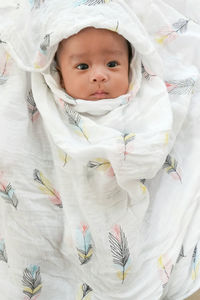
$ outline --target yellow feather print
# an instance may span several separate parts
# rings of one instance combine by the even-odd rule
[[[123,282],[126,278],[128,274],[129,270],[130,272],[131,267],[127,268],[127,270],[123,272],[122,271],[118,271],[117,273],[117,277]]]
[[[90,249],[88,253],[86,254],[78,250],[77,249],[79,257],[80,258],[82,258],[82,260],[87,260],[88,261],[92,255],[93,253],[93,249]]]
[[[147,190],[146,186],[144,184],[140,184],[140,188],[141,188],[143,194],[145,194]]]
[[[38,187],[41,191],[50,196],[50,200],[51,200],[53,204],[61,208],[62,208],[62,204],[59,193],[56,191],[50,182],[39,170],[35,169],[33,174],[34,176],[34,180],[39,183],[39,185]]]
[[[163,35],[165,36],[162,36],[158,38],[156,38],[156,41],[157,43],[162,45],[162,43],[163,45],[165,41],[168,37],[168,35]]]
[[[125,144],[126,144],[134,139],[135,135],[134,133],[128,133],[130,134],[126,134],[124,137]]]
[[[70,159],[71,159],[69,155],[62,150],[60,148],[58,151],[59,157],[61,160],[62,162],[63,160],[63,167],[68,163]]]
[[[25,286],[24,291],[29,293],[33,295],[36,294],[40,289],[41,291],[42,285],[41,283],[40,285],[39,285],[34,289],[28,288],[30,287],[26,287]]]
[[[83,285],[82,283],[80,287],[79,287],[77,295],[76,300],[91,300],[91,294],[92,290],[85,282]]]

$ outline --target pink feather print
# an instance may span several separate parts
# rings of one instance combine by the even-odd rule
[[[33,122],[38,119],[39,115],[39,112],[36,106],[36,103],[35,103],[33,95],[32,90],[30,90],[27,96],[27,100],[29,113],[31,117],[32,122]]]
[[[107,176],[111,177],[115,176],[114,171],[109,161],[103,158],[95,158],[94,160],[90,160],[88,163],[88,168],[92,169],[96,170],[95,169],[101,172],[105,172]]]
[[[163,44],[170,41],[174,40],[178,35],[178,34],[182,34],[187,31],[188,22],[191,20],[183,19],[179,19],[178,21],[172,24],[172,26],[166,26],[162,27],[160,31],[157,33],[156,40],[159,44]]]
[[[173,265],[171,260],[169,259],[168,259],[167,255],[161,255],[158,260],[158,264],[159,272],[163,287],[164,288],[168,282],[172,271],[174,266]]]
[[[192,78],[185,78],[187,79],[180,80],[176,80],[166,81],[165,83],[169,94],[182,95],[187,95],[192,93],[195,86],[195,80]]]
[[[182,184],[182,181],[179,168],[178,169],[178,164],[177,160],[170,155],[168,155],[165,162],[163,166],[163,169],[165,169],[167,173],[171,175],[175,180],[179,180]]]
[[[91,260],[93,253],[92,239],[88,224],[83,224],[77,229],[76,236],[77,248],[79,260],[81,264],[82,265],[87,263]]]
[[[0,176],[0,197],[2,197],[7,202],[17,209],[18,204],[18,200],[15,194],[15,192],[11,184],[4,180],[6,179],[3,178],[3,174],[1,171]]]

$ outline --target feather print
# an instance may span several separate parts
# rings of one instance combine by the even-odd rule
[[[158,262],[159,272],[163,287],[164,288],[168,282],[174,266],[173,265],[171,261],[171,260],[168,259],[166,255],[161,255],[158,260]]]
[[[177,81],[179,80],[167,81],[165,83],[169,94],[182,95],[191,94],[194,88],[195,84],[195,82],[193,78],[188,78],[183,80]]]
[[[60,158],[63,162],[63,166],[64,168],[70,159],[70,156],[66,153],[60,149],[58,150],[59,152],[59,156]]]
[[[23,293],[26,295],[25,300],[31,299],[32,300],[36,300],[39,296],[41,292],[42,286],[40,271],[40,267],[36,265],[30,265],[29,267],[24,270],[22,284],[23,282]]]
[[[122,282],[122,284],[123,284],[126,277],[130,268],[130,254],[128,246],[128,242],[124,232],[123,231],[121,227],[121,226],[116,225],[113,229],[114,230],[114,234],[113,235],[110,231],[109,234],[109,238],[110,246],[114,264],[117,265],[118,270],[117,275]]]
[[[91,296],[92,288],[90,286],[85,283],[83,283],[79,288],[77,298],[76,296],[76,300],[91,300]]]
[[[185,19],[179,19],[179,20],[171,25],[174,27],[175,31],[181,33],[181,34],[187,31],[188,24],[189,20]]]
[[[144,77],[146,80],[150,80],[151,78],[157,76],[153,74],[152,73],[151,75],[149,71],[148,73],[144,66],[142,63],[142,73]]]
[[[180,175],[177,170],[178,163],[175,158],[174,159],[171,155],[167,155],[166,161],[165,162],[163,166],[163,170],[164,168],[168,174],[171,174],[174,179],[178,179],[182,184],[182,180]]]
[[[197,276],[198,276],[200,264],[200,253],[199,249],[198,244],[197,244],[194,249],[192,257],[192,279],[195,280],[196,280]]]
[[[44,39],[42,43],[40,44],[40,48],[43,53],[45,53],[46,52],[50,45],[50,35],[52,34],[46,34],[44,37]]]
[[[77,133],[82,136],[89,142],[87,132],[86,134],[86,130],[85,130],[83,125],[82,124],[82,120],[80,114],[73,110],[69,105],[65,103],[65,111],[68,117],[69,121],[70,124],[74,126],[78,129],[78,131]]]
[[[127,134],[124,134],[123,139],[124,137],[124,143],[125,147],[124,154],[124,159],[126,159],[126,155],[131,152],[133,151],[133,143],[129,143],[132,142],[135,138],[135,134],[131,133]]]
[[[0,45],[2,43],[6,44],[6,42],[0,39]]]
[[[0,239],[0,261],[3,261],[7,263],[8,262],[6,250],[5,243],[4,239]]]
[[[177,264],[182,258],[186,257],[184,254],[184,249],[183,245],[182,245],[179,255],[176,262]]]
[[[113,169],[109,161],[105,159],[101,158],[97,158],[94,160],[89,161],[87,167],[91,169],[98,169],[100,171],[106,172],[107,175],[111,177],[115,176]]]
[[[62,204],[59,193],[54,189],[52,185],[47,178],[45,178],[43,174],[39,170],[35,169],[34,172],[34,180],[40,184],[39,189],[45,193],[46,194],[50,196],[50,200],[51,200],[53,204],[61,208],[63,207]]]
[[[92,240],[88,225],[84,224],[79,228],[78,228],[76,233],[77,247],[78,255],[81,265],[85,264],[89,262],[93,254]]]
[[[11,184],[10,183],[6,183],[2,178],[0,178],[1,182],[0,180],[0,197],[1,197],[14,207],[17,208],[18,204],[18,200],[16,196],[13,188]]]
[[[36,9],[40,8],[41,4],[44,3],[45,0],[29,0],[30,3],[32,7],[32,9]]]
[[[168,41],[170,41],[174,39],[179,35],[177,34],[182,34],[187,31],[188,22],[191,20],[183,19],[179,19],[178,21],[172,24],[172,27],[167,27],[167,26],[162,28],[158,34],[157,38],[156,36],[156,41],[160,44],[162,44]]]
[[[50,67],[50,73],[53,74],[57,73],[58,71],[58,66],[56,61],[54,60],[56,59],[54,59],[51,64]],[[62,98],[61,100],[63,101]]]
[[[31,120],[34,121],[38,118],[39,114],[39,112],[36,106],[36,104],[34,100],[32,90],[30,90],[27,97],[28,107],[29,113],[31,117]]]
[[[3,68],[0,74],[0,85],[2,85],[6,83],[8,79],[7,69],[8,67],[8,62],[10,58],[10,55],[7,53],[6,52],[5,62],[3,66]]]
[[[76,2],[75,0],[74,6],[78,6],[83,5],[92,6],[100,4],[104,4],[109,2],[112,0],[77,0]]]

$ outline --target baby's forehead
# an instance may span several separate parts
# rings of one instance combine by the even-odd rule
[[[112,31],[108,29],[100,28],[88,27],[81,30],[77,33],[72,35],[67,38],[63,39],[59,44],[59,48],[63,48],[67,47],[70,43],[82,43],[83,46],[89,43],[92,47],[92,43],[99,40],[105,41],[109,41],[114,42],[115,45],[123,45],[127,46],[127,40],[121,35],[116,32]]]

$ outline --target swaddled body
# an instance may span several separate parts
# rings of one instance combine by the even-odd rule
[[[168,220],[172,203],[166,193],[166,183],[173,187],[171,196],[176,203],[185,190],[179,183],[183,180],[176,169],[175,162],[172,174],[180,186],[175,187],[171,177],[162,170],[163,165],[169,169],[171,156],[167,156],[187,114],[191,96],[187,94],[178,98],[182,107],[181,111],[171,103],[159,69],[160,59],[140,22],[124,3],[117,1],[104,2],[74,1],[68,3],[53,1],[42,8],[34,6],[31,14],[39,18],[33,21],[36,42],[38,21],[42,19],[42,35],[36,48],[26,56],[18,52],[22,48],[19,40],[2,33],[7,44],[3,46],[7,53],[7,71],[3,73],[5,81],[2,87],[1,130],[2,142],[0,152],[6,159],[1,161],[1,207],[2,291],[5,299],[75,299],[107,300],[158,299],[167,291],[167,283],[177,260],[183,239],[189,225],[191,217],[187,217],[187,221],[181,234],[179,228],[180,220],[186,210],[190,198],[185,198],[179,220],[173,214]],[[176,233],[168,235],[168,230],[161,227],[161,219],[164,225],[168,221]],[[134,58],[130,61],[127,40],[135,47]],[[52,61],[58,46],[57,65]],[[148,179],[147,184],[150,188],[150,196],[143,180]],[[158,215],[158,211],[163,203],[165,210]],[[196,70],[188,68],[193,76],[197,76]],[[183,149],[179,139],[176,147]],[[147,68],[150,74],[151,80],[147,79]],[[178,235],[177,244],[171,246]],[[144,279],[149,272],[152,278]],[[166,235],[168,239],[169,249],[165,241]],[[169,72],[169,68],[166,64],[165,73]],[[172,127],[172,113],[175,119]],[[3,286],[3,277],[7,284]],[[154,228],[159,223],[159,230]]]

